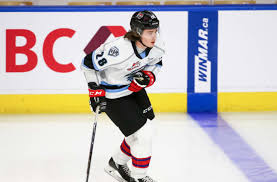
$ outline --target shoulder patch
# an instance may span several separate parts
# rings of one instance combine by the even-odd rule
[[[108,55],[111,56],[117,57],[119,54],[119,49],[115,46],[114,46],[110,48],[108,52]]]

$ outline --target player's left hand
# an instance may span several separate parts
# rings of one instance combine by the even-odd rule
[[[106,105],[107,105],[105,97],[105,88],[103,86],[99,85],[98,85],[94,82],[90,82],[88,83],[89,89],[90,102],[91,110],[94,112],[96,112],[96,107],[99,106],[99,113],[107,111],[106,110]]]
[[[128,88],[130,91],[137,92],[141,90],[143,88],[149,87],[153,85],[155,81],[155,75],[150,71],[140,71],[134,74],[133,79],[129,87]]]

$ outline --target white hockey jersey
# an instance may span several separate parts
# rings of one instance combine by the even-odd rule
[[[134,42],[128,40],[123,37],[119,37],[113,41],[103,44],[89,55],[86,56],[82,62],[81,68],[85,73],[86,78],[88,82],[97,82],[102,85],[106,88],[106,98],[113,99],[129,95],[133,92],[127,89],[133,78],[132,75],[138,71],[143,70],[152,71],[156,75],[159,71],[162,64],[162,56],[165,54],[164,43],[157,37],[155,44],[153,48],[146,48],[143,52],[139,53],[136,46]]]

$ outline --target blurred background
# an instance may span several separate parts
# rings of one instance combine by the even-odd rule
[[[20,5],[71,5],[95,5],[99,4],[104,5],[117,5],[115,4],[121,5],[125,5],[123,4],[130,5],[142,5],[144,4],[155,5],[180,4],[231,4],[272,4],[276,3],[276,0],[232,0],[234,1],[226,0],[213,0],[205,1],[207,0],[188,1],[190,0],[182,1],[165,0],[157,1],[159,0],[149,1],[141,0],[137,1],[117,0],[108,1],[104,0],[100,1],[82,0],[43,0],[23,1],[12,0],[10,1],[5,1],[1,0],[1,5],[6,4],[13,5],[11,4]]]

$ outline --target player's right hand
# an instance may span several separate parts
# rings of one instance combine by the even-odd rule
[[[139,92],[141,89],[152,86],[154,84],[155,80],[155,76],[152,72],[148,71],[139,71],[133,75],[133,79],[128,88],[128,90],[135,92]]]
[[[90,82],[89,84],[88,82],[89,90],[90,102],[91,110],[94,112],[96,112],[96,107],[99,106],[99,113],[107,111],[106,110],[106,105],[107,105],[105,97],[105,90],[103,86],[99,85],[98,85],[94,82]]]

